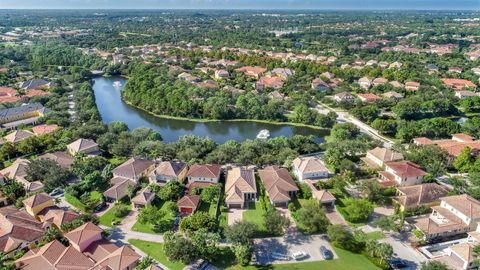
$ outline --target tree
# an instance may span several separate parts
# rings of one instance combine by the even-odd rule
[[[14,203],[17,199],[22,197],[26,195],[25,189],[24,188],[22,184],[15,180],[11,179],[7,180],[9,181],[5,181],[4,185],[0,186],[0,189],[3,193],[8,199],[11,203]]]
[[[202,228],[195,232],[194,232],[191,238],[192,243],[195,247],[201,257],[209,260],[213,260],[218,256],[220,251],[219,246],[220,239],[221,239],[219,234],[210,232],[205,228]]]
[[[200,197],[202,201],[213,204],[216,203],[220,195],[221,191],[221,186],[219,185],[214,185],[207,187],[203,188],[200,194]]]
[[[361,248],[359,244],[356,240],[354,236],[348,228],[348,227],[341,225],[330,225],[327,229],[327,235],[334,245],[337,247],[354,252],[358,252],[360,248]]]
[[[421,167],[425,168],[427,172],[432,174],[433,178],[442,175],[446,172],[448,161],[448,153],[437,145],[430,145],[418,146],[412,145],[409,149],[409,151],[405,153],[405,159],[413,162],[420,165]]]
[[[71,167],[73,173],[79,177],[82,180],[85,176],[90,174],[96,171],[102,171],[104,168],[108,163],[108,161],[104,158],[100,156],[90,157],[87,158],[81,155],[77,155],[74,160]]]
[[[289,224],[289,220],[283,215],[274,208],[269,208],[264,214],[264,224],[267,232],[273,235],[281,235],[288,226]]]
[[[238,244],[234,245],[230,248],[234,251],[233,252],[235,255],[237,263],[241,264],[242,266],[246,266],[250,263],[253,251],[253,248],[251,244],[240,245]]]
[[[358,127],[351,123],[338,123],[333,126],[333,127],[330,133],[330,138],[334,141],[339,141],[348,140],[354,138],[361,133]]]
[[[422,263],[421,270],[449,270],[449,269],[446,265],[441,262],[437,261],[428,261],[430,262]]]
[[[48,159],[36,159],[31,161],[28,165],[26,169],[27,176],[26,177],[28,181],[40,181],[44,184],[44,188],[45,192],[49,192],[58,187],[65,186],[70,176],[69,172],[63,168],[58,165],[55,161]]]
[[[138,264],[135,269],[142,270],[146,269],[148,267],[154,262],[152,258],[149,256],[145,256],[147,257],[143,257]]]
[[[461,172],[468,172],[471,168],[475,161],[472,156],[471,148],[467,146],[468,147],[463,148],[459,156],[456,157],[453,163],[454,168]]]
[[[114,216],[118,218],[121,218],[126,216],[130,211],[129,207],[127,205],[123,204],[116,204],[114,207],[113,212]]]
[[[310,234],[320,232],[325,232],[329,223],[329,222],[326,216],[323,208],[317,200],[309,200],[302,208],[295,213],[296,218],[306,232]]]
[[[180,223],[180,230],[184,232],[193,232],[203,228],[207,229],[209,231],[216,231],[217,227],[216,219],[209,215],[209,213],[203,212],[195,212],[194,214],[182,219]]]
[[[258,226],[254,223],[249,222],[245,221],[237,221],[226,228],[225,232],[225,236],[228,242],[235,244],[244,245],[251,244],[253,238],[258,228]]]
[[[181,196],[183,193],[183,185],[177,181],[168,181],[166,185],[161,188],[159,194],[156,194],[160,197],[159,198],[165,201],[178,200]]]
[[[191,240],[188,239],[179,234],[169,231],[164,233],[164,251],[167,258],[172,261],[180,261],[187,264],[193,261],[198,258],[198,252]]]
[[[380,259],[382,263],[386,263],[392,256],[394,252],[393,251],[393,247],[388,243],[378,243],[375,254],[376,257],[380,258]]]
[[[373,205],[369,200],[365,199],[354,199],[350,198],[344,201],[346,206],[344,209],[347,214],[345,218],[349,221],[354,223],[366,221],[371,213],[373,213],[374,206]]]
[[[359,190],[364,194],[365,194],[367,199],[373,202],[378,202],[384,200],[383,189],[380,185],[378,181],[374,180],[365,180],[367,181],[362,181],[359,186]]]
[[[58,230],[58,229],[52,226],[46,229],[42,239],[43,244],[44,243],[48,243],[54,240],[57,240],[61,238],[62,236]]]
[[[398,218],[398,216],[381,216],[374,221],[373,224],[378,227],[383,231],[397,231],[401,225],[397,224]]]

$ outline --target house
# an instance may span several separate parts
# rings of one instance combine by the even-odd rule
[[[144,207],[148,205],[152,202],[155,197],[155,193],[152,192],[149,188],[145,188],[137,193],[137,195],[131,199],[132,205],[133,203],[134,208],[139,209]]]
[[[167,182],[172,180],[176,180],[182,182],[185,178],[188,171],[187,164],[182,162],[176,161],[163,161],[150,173],[149,178],[151,183],[163,184]]]
[[[361,88],[365,89],[369,89],[372,85],[372,80],[370,78],[366,77],[363,77],[358,80],[358,84],[359,84]]]
[[[336,198],[329,192],[325,190],[320,190],[315,186],[314,181],[310,180],[305,180],[305,182],[312,192],[312,197],[318,200],[323,206],[330,207],[334,207],[335,205]]]
[[[123,163],[112,170],[113,178],[123,178],[132,180],[138,183],[141,177],[147,177],[152,170],[153,170],[154,162],[150,160],[146,159],[133,157]]]
[[[330,85],[321,79],[319,78],[317,78],[313,80],[311,84],[312,89],[315,90],[323,92],[330,90]]]
[[[403,88],[404,86],[403,84],[397,81],[389,81],[389,84],[395,88]]]
[[[199,82],[200,80],[201,79],[197,77],[190,74],[191,73],[184,72],[180,74],[177,77],[180,79],[187,81],[191,83]]]
[[[284,79],[284,80],[288,79],[288,77],[292,76],[296,73],[292,70],[287,68],[276,68],[269,72],[273,75],[271,76],[276,76]]]
[[[377,100],[382,100],[380,99],[382,98],[372,93],[360,93],[355,95],[363,102],[369,103],[379,101]]]
[[[44,154],[38,157],[38,159],[47,159],[55,161],[60,167],[68,169],[73,164],[74,158],[66,152],[58,151],[57,152],[53,152]]]
[[[374,79],[372,83],[373,83],[373,86],[383,85],[389,82],[388,81],[388,80],[384,78],[379,77],[379,78]]]
[[[100,152],[98,144],[94,141],[90,139],[85,139],[81,138],[67,145],[67,151],[73,156],[74,156],[80,153],[90,156],[98,155]]]
[[[214,74],[215,79],[220,80],[226,78],[230,77],[229,76],[229,72],[226,70],[216,70]]]
[[[426,68],[429,72],[429,74],[431,74],[439,71],[439,69],[436,65],[432,64],[428,64],[427,63]]]
[[[413,225],[424,234],[424,240],[430,241],[461,234],[474,230],[480,220],[480,202],[465,194],[440,198],[440,205],[431,207],[432,213],[427,217],[421,217],[414,220]]]
[[[273,91],[268,94],[267,95],[268,98],[275,100],[282,101],[286,99],[286,98],[284,94],[279,92],[280,91],[274,90],[276,91]]]
[[[405,89],[408,91],[418,91],[420,87],[420,83],[411,81],[407,81],[406,83],[405,81]]]
[[[15,262],[15,266],[20,269],[27,270],[47,269],[56,270],[73,269],[98,270],[102,269],[117,270],[133,270],[137,265],[141,256],[128,246],[118,246],[103,238],[102,234],[103,230],[90,222],[89,222],[63,235],[69,242],[69,246],[65,246],[57,240],[51,242],[46,244],[40,248],[31,250]]]
[[[39,193],[29,197],[22,201],[26,211],[31,215],[34,217],[37,217],[37,214],[46,208],[49,207],[53,206],[54,204],[53,198],[52,198],[45,193]]]
[[[249,201],[254,201],[257,197],[257,191],[254,170],[242,167],[237,167],[230,169],[227,173],[225,188],[225,195],[226,193],[225,201],[228,208],[244,208]]]
[[[43,223],[42,227],[45,228],[51,227],[53,225],[60,230],[62,230],[62,225],[69,223],[76,219],[80,217],[80,215],[70,210],[66,210],[59,208],[56,206],[52,206],[44,209],[38,213],[37,218]]]
[[[456,73],[461,74],[463,70],[461,67],[451,67],[448,69],[448,73]]]
[[[397,92],[393,91],[390,91],[383,94],[384,99],[385,98],[393,101],[398,101],[403,98],[403,95]]]
[[[477,87],[477,85],[470,81],[469,80],[452,78],[444,78],[443,80],[442,78],[443,85],[447,87],[452,88],[455,90],[463,90],[471,88],[472,89],[476,89]]]
[[[410,186],[397,187],[397,195],[392,199],[400,206],[400,210],[403,211],[420,207],[429,207],[440,204],[439,203],[440,198],[447,196],[449,192],[447,188],[441,185],[434,183],[427,183],[423,184]]]
[[[480,229],[478,224],[477,226],[477,230],[468,232],[468,234],[466,242],[461,242],[453,244],[444,250],[445,255],[437,259],[452,269],[460,269],[464,270],[473,269],[478,269],[479,265],[478,258],[478,254],[476,254],[475,249],[480,243]]]
[[[200,88],[214,89],[218,89],[218,83],[212,80],[207,80],[197,83],[193,84]]]
[[[355,101],[355,97],[351,94],[347,92],[342,92],[334,95],[334,100],[337,102],[345,102],[350,103]]]
[[[16,250],[37,244],[39,239],[43,238],[44,230],[42,227],[42,223],[38,221],[32,216],[24,210],[19,210],[14,206],[8,206],[0,208],[0,251],[6,254]]]
[[[362,158],[362,161],[368,166],[372,168],[381,168],[384,166],[385,162],[398,161],[403,160],[403,155],[388,148],[377,147],[373,149],[368,151],[367,152],[366,157]]]
[[[403,64],[397,61],[394,62],[389,65],[389,68],[400,68],[404,65]]]
[[[3,137],[5,141],[13,143],[17,143],[21,141],[30,137],[34,136],[35,135],[31,132],[27,130],[16,130]]]
[[[128,194],[129,189],[133,188],[137,186],[137,182],[133,180],[124,178],[112,178],[110,181],[111,187],[102,193],[107,201],[112,202],[121,200],[127,196]]]
[[[36,135],[38,136],[52,133],[58,129],[59,128],[58,125],[54,124],[49,125],[43,124],[41,125],[39,125],[32,127],[32,132]]]
[[[243,73],[248,76],[258,79],[267,69],[260,67],[245,66],[234,70],[239,73]]]
[[[0,103],[12,103],[21,100],[21,98],[22,97],[18,96],[17,90],[14,89],[9,87],[0,87]]]
[[[299,190],[296,184],[292,178],[289,173],[285,168],[281,168],[277,166],[270,166],[258,171],[259,176],[265,187],[265,190],[272,204],[276,206],[284,206],[286,207],[291,200],[296,194]]]
[[[38,192],[43,188],[43,184],[39,181],[35,181],[31,182],[26,179],[27,174],[26,169],[30,162],[25,159],[17,158],[13,164],[7,167],[2,170],[0,170],[0,174],[4,176],[5,178],[9,179],[13,179],[18,182],[22,184],[27,192]]]
[[[309,156],[307,157],[298,157],[293,160],[292,164],[293,168],[293,172],[299,181],[303,181],[308,179],[311,180],[316,180],[324,178],[328,178],[329,172],[327,168],[322,160],[314,156]]]
[[[455,96],[459,98],[459,99],[463,99],[473,97],[480,96],[480,93],[478,93],[466,90],[458,90],[456,91],[455,92]]]
[[[30,103],[26,104],[17,107],[9,108],[0,110],[0,124],[4,127],[11,127],[16,126],[22,124],[28,124],[35,123],[39,118],[44,116],[51,111],[39,103]]]
[[[177,206],[180,213],[184,215],[188,215],[194,213],[200,203],[200,197],[197,195],[185,195],[177,202]]]
[[[204,164],[206,165],[199,164],[195,164],[190,167],[190,168],[187,173],[187,176],[188,182],[199,182],[218,183],[221,173],[221,166],[219,165],[214,165]]]
[[[284,79],[280,77],[261,77],[259,81],[255,84],[255,88],[258,90],[264,90],[262,89],[268,88],[277,89],[277,90],[282,88],[284,84]]]
[[[26,90],[35,89],[42,89],[49,88],[52,86],[54,86],[54,84],[43,79],[32,79],[34,80],[30,80],[20,83],[19,88]]]
[[[461,133],[459,134],[453,134],[451,139],[437,140],[432,140],[424,137],[414,138],[412,142],[416,145],[437,145],[448,153],[448,164],[451,165],[455,159],[455,158],[459,156],[461,152],[465,147],[469,147],[472,151],[473,156],[477,156],[480,152],[480,141],[476,140],[472,137],[465,134]]]
[[[420,184],[422,183],[423,178],[427,173],[421,169],[419,165],[409,161],[393,161],[384,163],[385,169],[386,170],[379,172],[380,177],[379,181],[382,186],[408,186]]]

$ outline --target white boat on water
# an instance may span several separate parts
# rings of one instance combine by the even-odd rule
[[[256,138],[259,139],[266,139],[270,137],[270,132],[266,129],[264,129],[262,130],[258,133]]]
[[[122,86],[122,83],[120,81],[116,81],[113,83],[113,87],[118,88]]]

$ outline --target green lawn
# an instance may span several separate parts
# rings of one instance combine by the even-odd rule
[[[87,212],[87,210],[85,204],[82,203],[79,199],[68,193],[65,193],[65,200],[74,207],[79,210],[83,212]],[[103,194],[97,191],[94,191],[90,193],[90,199],[93,200],[98,200],[100,203],[103,199]]]
[[[373,232],[367,233],[366,236],[366,240],[377,240],[385,238],[385,236],[383,232],[379,231],[375,231]]]
[[[243,220],[257,224],[258,228],[258,232],[257,236],[260,237],[265,237],[269,234],[266,231],[264,224],[264,218],[263,218],[265,211],[262,207],[262,204],[258,201],[254,203],[252,203],[252,202],[248,204],[248,210],[244,211],[243,214]]]
[[[176,217],[175,213],[173,213],[167,210],[169,204],[174,203],[176,202],[172,202],[164,203],[166,202],[161,202],[160,204],[159,202],[160,208],[161,210],[165,210],[170,215],[166,215],[162,220],[165,224],[165,228],[171,229],[173,226]],[[161,233],[164,231],[156,229],[155,229],[153,225],[149,224],[144,224],[140,222],[137,219],[137,222],[133,225],[131,229],[134,231],[146,233],[156,234]]]
[[[112,222],[115,221],[119,221],[119,222],[124,219],[123,218],[119,218],[114,215],[114,212],[117,207],[119,207],[119,205],[126,205],[130,211],[132,208],[132,207],[131,203],[127,203],[121,202],[114,205],[114,206],[102,215],[99,219],[100,224],[101,224],[108,227],[112,227]]]
[[[245,267],[235,264],[234,260],[234,256],[229,249],[224,249],[221,255],[215,261],[211,262],[220,269],[235,270],[255,270],[259,269],[292,270],[349,270],[353,269],[358,270],[375,270],[379,268],[374,265],[365,257],[359,254],[355,254],[338,248],[333,248],[339,257],[340,259],[325,261],[298,263],[274,265],[262,267],[258,266],[249,266]],[[158,243],[132,239],[128,242],[135,246],[172,270],[181,270],[185,265],[178,262],[170,262],[165,256],[163,249],[163,243]]]

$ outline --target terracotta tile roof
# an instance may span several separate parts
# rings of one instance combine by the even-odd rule
[[[366,102],[376,101],[381,99],[382,98],[374,94],[370,93],[358,93],[360,94],[355,94],[363,101],[368,101]]]
[[[36,270],[40,269],[45,270],[65,270],[70,269],[78,270],[89,269],[94,266],[94,262],[87,257],[72,246],[65,247],[57,239],[40,248],[38,251],[34,252],[34,254],[30,253],[25,254],[22,258],[18,259],[15,263],[18,268],[25,270]]]
[[[431,139],[424,137],[413,138],[414,143],[421,145],[428,145],[433,144],[433,141]]]
[[[284,84],[284,79],[280,77],[261,77],[259,81],[258,80],[258,84],[264,87],[268,87],[276,89],[282,88]]]
[[[14,179],[22,184],[27,191],[30,192],[34,192],[39,191],[42,187],[43,189],[43,185],[42,183],[38,181],[30,182],[25,179],[26,173],[26,168],[28,167],[29,161],[24,159],[23,159],[18,158],[14,163],[8,167],[0,171],[0,173],[4,176],[9,179]]]
[[[413,224],[419,229],[427,235],[439,234],[450,231],[458,230],[462,230],[468,228],[469,226],[461,221],[461,220],[446,209],[439,207],[431,207],[437,212],[444,217],[441,223],[436,222],[429,217],[425,217],[414,219]]]
[[[441,200],[447,203],[462,213],[466,216],[472,219],[476,219],[480,218],[480,202],[477,200],[466,194],[461,194],[463,195],[458,195],[445,197],[441,198]]]
[[[174,161],[164,161],[159,164],[154,170],[151,174],[152,175],[160,175],[175,178],[177,178],[182,171],[187,167],[186,163]]]
[[[264,184],[266,190],[270,199],[274,202],[282,202],[290,200],[289,192],[295,192],[299,190],[289,173],[285,168],[280,168],[277,166],[270,166],[258,171],[260,178]]]
[[[451,87],[455,89],[459,89],[470,88],[475,88],[478,86],[472,82],[468,80],[451,78],[445,78],[441,80],[445,86]]]
[[[377,147],[373,149],[367,152],[383,162],[386,162],[403,160],[403,155],[388,148]]]
[[[79,152],[90,148],[98,146],[98,144],[93,141],[94,140],[80,138],[80,139],[77,140],[68,145],[69,148],[74,150],[75,152]]]
[[[144,188],[146,189],[141,190],[135,197],[131,199],[131,202],[135,204],[145,205],[149,202],[155,197],[155,193],[151,192],[152,191],[148,188]]]
[[[196,209],[198,206],[200,202],[200,197],[196,195],[185,195],[177,202],[177,206],[180,208],[185,207]]]
[[[102,266],[104,269],[121,270],[125,269],[131,265],[137,263],[141,257],[141,256],[135,252],[131,247],[125,246],[120,247],[116,250],[103,259],[97,262],[96,266]]]
[[[43,210],[38,214],[39,218],[44,222],[43,228],[51,224],[52,224],[56,225],[58,229],[59,228],[64,224],[68,223],[78,218],[79,216],[80,215],[72,211],[68,210],[67,211],[54,206],[55,207],[50,207]]]
[[[5,136],[4,137],[5,141],[16,143],[21,141],[29,137],[33,136],[35,135],[31,132],[26,130],[18,130],[14,131]]]
[[[420,166],[412,162],[408,161],[394,161],[392,162],[387,162],[386,161],[385,166],[390,168],[394,171],[396,175],[400,176],[402,178],[408,177],[412,177],[425,176],[427,173],[421,169],[420,170]]]
[[[323,161],[318,158],[313,156],[308,156],[310,157],[298,157],[294,159],[292,163],[294,167],[296,167],[300,172],[305,173],[324,172],[328,172],[328,170],[324,164]]]
[[[437,201],[439,201],[441,197],[443,197],[447,195],[449,191],[446,187],[439,185],[435,183],[425,183],[427,184],[413,185],[415,186],[398,187],[397,189],[400,194],[399,196],[395,197],[395,200],[406,208],[419,206]]]
[[[118,246],[111,242],[106,239],[102,239],[97,241],[96,241],[88,246],[84,251],[84,254],[91,258],[95,261],[97,262],[105,258],[119,248]]]
[[[49,159],[54,161],[60,166],[64,168],[69,168],[73,162],[74,160],[74,158],[72,156],[65,152],[57,151],[59,152],[53,152],[44,154],[38,157],[40,159]]]
[[[235,70],[236,72],[245,73],[248,75],[251,75],[258,76],[266,71],[267,69],[260,67],[245,66],[240,68],[239,68]]]
[[[41,124],[43,125],[40,125],[32,127],[32,130],[35,135],[42,135],[51,133],[55,131],[59,128],[58,125],[54,124],[50,125]]]
[[[134,180],[144,175],[151,166],[154,165],[154,162],[150,160],[139,158],[134,158],[131,158],[122,164],[117,167],[112,171],[113,175],[119,176],[130,179]]]
[[[42,223],[38,221],[24,210],[19,210],[12,206],[8,206],[0,208],[0,251],[5,252],[9,252],[15,249],[23,242],[32,242],[42,237],[43,235]]]
[[[31,208],[35,207],[49,201],[53,201],[53,199],[45,193],[39,193],[34,195],[33,195],[24,200],[23,199],[23,204]]]
[[[74,243],[79,246],[86,241],[90,241],[89,240],[96,235],[101,234],[103,230],[99,227],[91,222],[88,222],[83,225],[65,234],[64,237],[68,239],[70,242]]]
[[[244,193],[256,193],[257,191],[254,172],[253,170],[239,167],[235,167],[228,171],[225,186],[225,190],[226,196],[225,200],[228,202],[244,202]]]
[[[461,258],[465,261],[469,263],[473,262],[475,258],[474,253],[474,248],[473,244],[469,243],[461,243],[459,244],[453,245],[449,247],[449,248]]]
[[[216,178],[220,177],[221,167],[220,165],[208,165],[210,164],[203,165],[199,164],[195,164],[190,167],[190,168],[187,174],[187,177],[199,177],[212,178]]]
[[[132,186],[136,186],[137,184],[136,182],[126,178],[113,178],[110,182],[115,184],[104,192],[103,193],[104,196],[115,200],[119,200],[123,198],[128,195],[127,194],[128,188]]]
[[[21,96],[17,96],[17,92],[15,89],[8,87],[0,87],[0,103],[12,103],[21,100]]]

